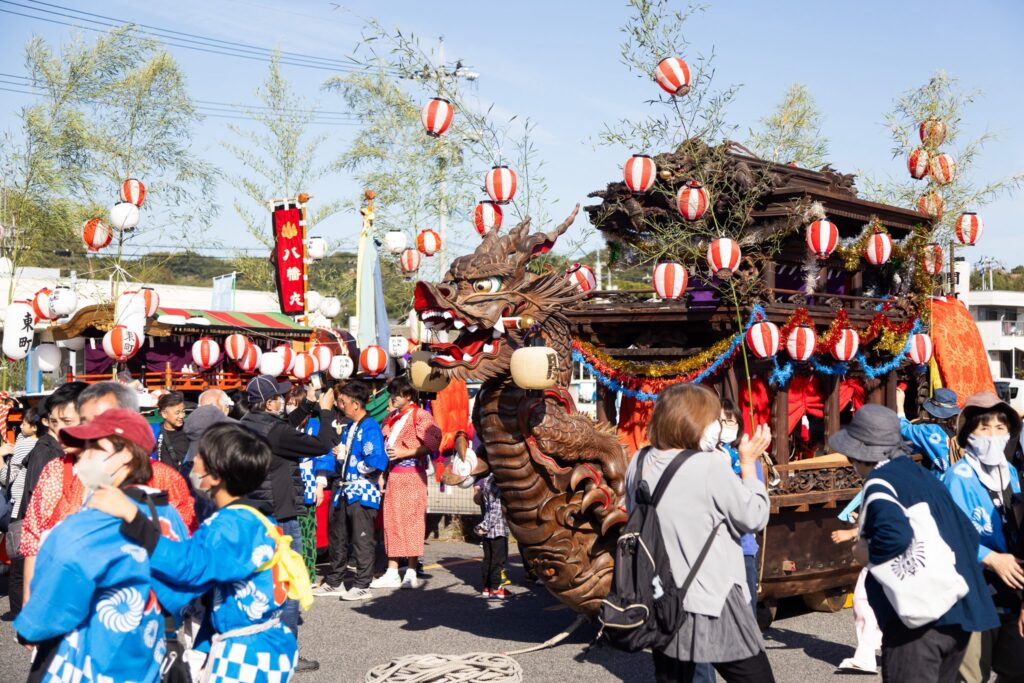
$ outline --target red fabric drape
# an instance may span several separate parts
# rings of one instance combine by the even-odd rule
[[[654,403],[641,401],[623,395],[620,403],[618,425],[618,431],[620,440],[626,447],[630,457],[641,447],[649,442],[646,430],[653,411]],[[652,387],[645,383],[641,385],[640,390],[648,392],[652,391]]]
[[[761,377],[753,377],[751,381],[752,394],[748,390],[745,380],[740,380],[739,387],[739,409],[742,416],[744,433],[751,435],[756,426],[762,424],[770,424],[771,414],[770,396],[767,383]],[[753,406],[754,424],[750,424],[751,402]]]
[[[839,410],[842,411],[852,402],[853,411],[859,410],[864,405],[865,399],[865,388],[861,380],[853,378],[844,378],[841,382],[839,392]]]
[[[436,398],[431,403],[431,411],[435,420],[443,435],[442,441],[439,449],[442,454],[455,448],[455,436],[458,431],[465,431],[471,440],[473,435],[473,428],[470,421],[468,393],[466,383],[459,379],[452,379],[448,386],[437,394]]]
[[[812,417],[824,418],[824,402],[825,398],[822,392],[821,383],[818,377],[813,375],[807,376],[800,375],[793,377],[788,390],[788,431],[791,432],[805,414]]]

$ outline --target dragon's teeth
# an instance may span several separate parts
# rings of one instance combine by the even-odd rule
[[[492,338],[497,339],[501,338],[503,335],[503,333],[496,329],[492,331]]]
[[[463,360],[467,362],[469,362],[473,360],[473,356],[468,353],[464,352],[463,353]]]
[[[446,310],[442,314],[445,319],[451,319],[454,317],[452,313],[451,312]]]
[[[460,320],[456,319],[455,319],[453,324],[456,329],[461,329],[465,327],[465,323]]]
[[[493,353],[494,351],[494,345],[487,343],[489,344],[484,344],[482,348],[485,353]]]
[[[477,324],[473,324],[468,326],[468,330],[470,333],[474,333],[478,330],[479,326]]]
[[[497,322],[494,324],[492,329],[497,333],[493,336],[497,337],[505,333],[505,329],[503,321],[500,317]]]

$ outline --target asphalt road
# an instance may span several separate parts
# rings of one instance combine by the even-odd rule
[[[296,676],[295,683],[362,682],[367,671],[398,656],[417,653],[504,652],[540,643],[555,635],[574,621],[574,615],[554,600],[541,586],[525,585],[518,555],[512,547],[509,571],[514,595],[501,603],[478,598],[480,548],[474,544],[435,541],[427,545],[425,561],[429,578],[420,590],[377,591],[373,601],[355,604],[321,597],[306,614],[300,633],[300,653],[320,661],[321,670]],[[854,680],[871,681],[881,677],[835,674],[835,666],[845,657],[852,655],[854,640],[852,611],[847,610],[834,614],[808,612],[799,600],[781,604],[776,621],[766,634],[766,644],[777,680],[781,683]],[[589,682],[654,680],[649,654],[628,654],[602,647],[584,650],[597,631],[586,624],[558,647],[515,657],[524,670],[524,680],[534,683],[564,683],[575,680]],[[29,654],[17,645],[9,622],[0,623],[0,683],[25,680]]]

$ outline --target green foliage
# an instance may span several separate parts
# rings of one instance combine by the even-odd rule
[[[778,163],[794,163],[801,167],[814,169],[826,164],[828,152],[828,141],[821,133],[822,116],[809,90],[804,85],[797,83],[791,86],[773,113],[760,121],[760,131],[750,130],[748,146],[762,158]]]
[[[993,270],[990,275],[987,271],[971,270],[970,286],[972,290],[989,290],[991,285],[991,289],[999,291],[1024,291],[1024,266],[1017,266],[1008,272],[1001,269]]]

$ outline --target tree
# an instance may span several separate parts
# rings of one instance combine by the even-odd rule
[[[806,86],[796,83],[791,86],[771,115],[760,120],[760,131],[750,130],[748,146],[763,158],[778,163],[794,163],[801,167],[815,169],[825,164],[828,153],[828,141],[821,133],[822,117],[812,96]]]

